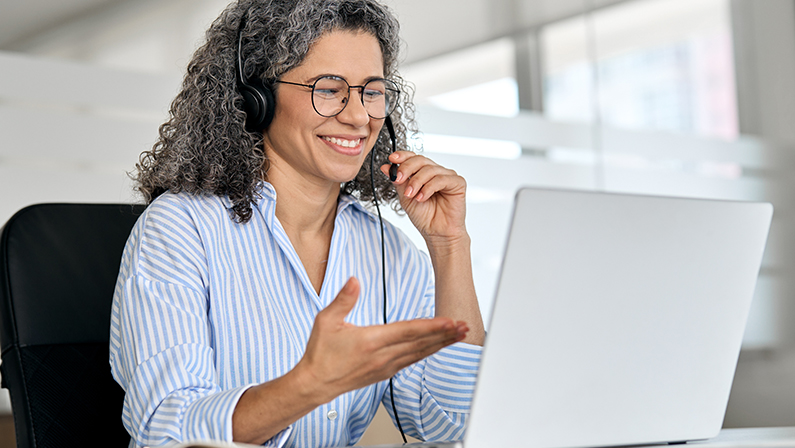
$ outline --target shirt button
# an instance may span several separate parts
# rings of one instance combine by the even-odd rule
[[[338,414],[336,410],[330,410],[327,414],[327,418],[332,421],[336,420],[336,419],[338,416]]]

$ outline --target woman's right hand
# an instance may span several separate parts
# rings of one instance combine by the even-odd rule
[[[400,370],[430,355],[447,346],[464,339],[468,329],[464,322],[456,322],[448,318],[419,319],[365,327],[356,326],[343,321],[357,302],[360,289],[358,279],[351,277],[331,304],[318,313],[303,357],[295,369],[300,370],[305,381],[303,385],[324,403],[332,400],[342,394],[390,378]]]
[[[343,321],[357,302],[360,289],[358,281],[351,277],[333,302],[318,313],[303,358],[292,370],[283,376],[250,388],[240,398],[233,414],[233,437],[235,441],[260,445],[318,406],[331,401],[341,394],[390,378],[401,369],[453,343],[463,340],[468,330],[465,322],[456,322],[448,318],[419,319],[365,327],[359,327]]]

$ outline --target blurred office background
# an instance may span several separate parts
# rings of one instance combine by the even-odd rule
[[[401,20],[405,51],[402,75],[415,84],[420,129],[414,143],[432,157],[464,174],[469,183],[468,224],[473,241],[476,284],[486,319],[489,314],[514,193],[522,185],[773,202],[775,216],[725,420],[726,427],[795,425],[795,193],[793,189],[795,137],[795,0],[387,0]],[[204,31],[228,0],[0,0],[0,223],[27,204],[49,201],[86,202],[137,202],[128,177],[141,151],[151,147],[192,52],[201,43]],[[0,414],[10,412],[7,394],[0,394]],[[394,217],[422,245],[410,225]]]

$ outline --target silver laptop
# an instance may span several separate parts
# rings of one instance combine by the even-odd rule
[[[464,444],[465,448],[567,448],[670,443],[712,438],[720,431],[772,216],[771,204],[522,188],[518,194]]]

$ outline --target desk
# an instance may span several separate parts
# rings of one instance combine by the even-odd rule
[[[679,445],[643,445],[642,448],[668,447],[699,448],[795,448],[795,427],[777,427],[773,428],[749,428],[723,429],[718,436],[710,440],[691,442]],[[224,444],[215,442],[189,443],[175,445],[171,448],[257,448],[253,445],[241,444]],[[401,445],[380,445],[381,448],[400,448]],[[621,447],[625,448],[634,448],[632,447]]]
[[[795,427],[778,427],[774,428],[748,428],[726,429],[722,430],[718,436],[707,441],[691,442],[681,446],[687,447],[687,446],[711,448],[749,448],[760,447],[795,448]]]

